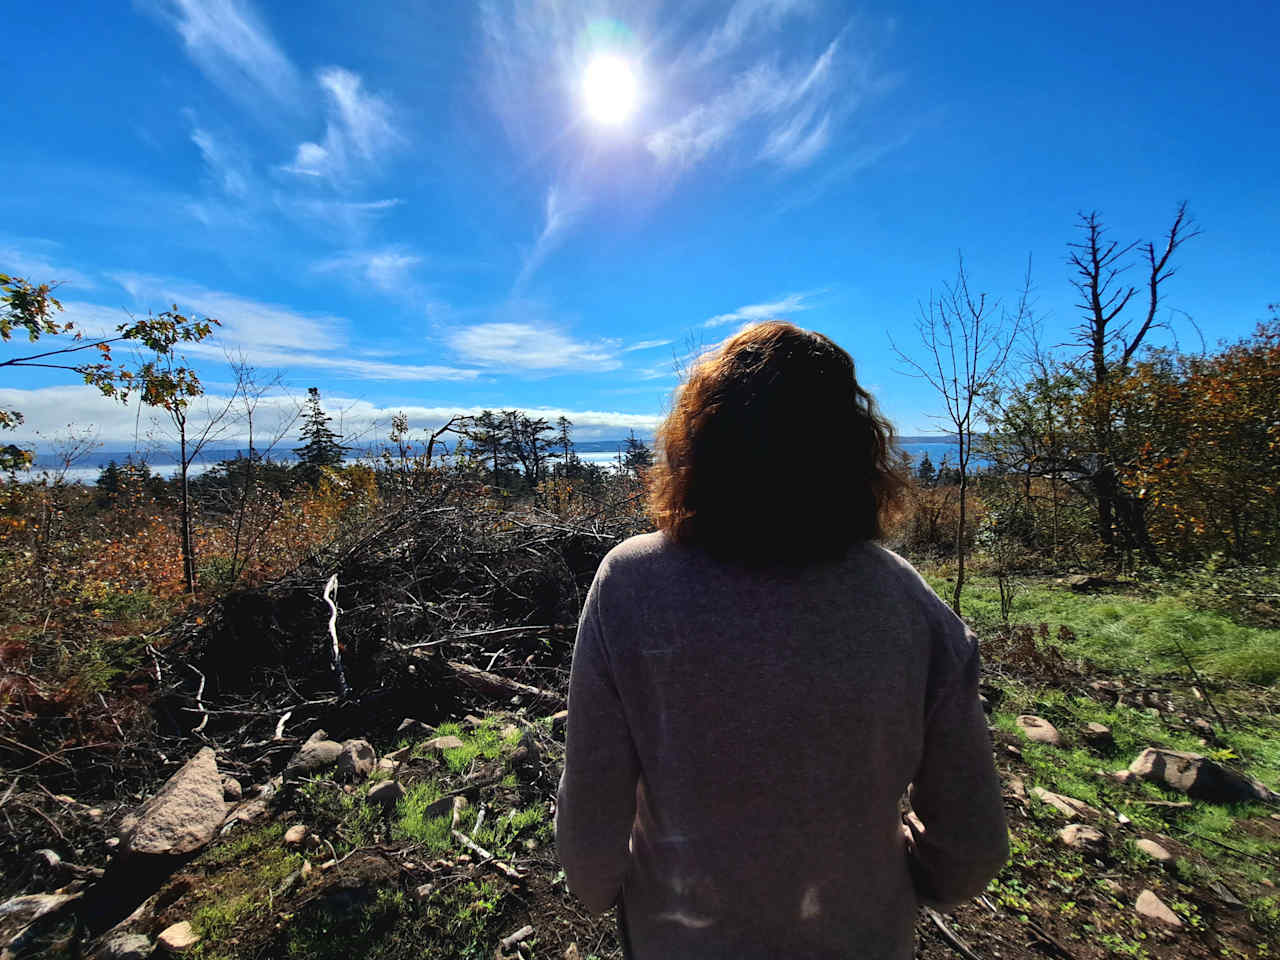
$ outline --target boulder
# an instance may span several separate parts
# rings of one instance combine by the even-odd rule
[[[1081,731],[1082,738],[1092,747],[1099,750],[1109,750],[1115,746],[1114,739],[1111,729],[1101,723],[1089,722]]]
[[[1145,919],[1153,921],[1175,929],[1183,927],[1182,920],[1149,889],[1144,889],[1139,895],[1135,904],[1137,913]]]
[[[1151,858],[1161,863],[1171,863],[1174,859],[1173,855],[1164,847],[1155,841],[1147,838],[1141,838],[1135,842],[1135,848],[1142,853]]]
[[[1042,718],[1031,715],[1019,715],[1016,719],[1016,724],[1023,734],[1031,741],[1054,746],[1062,746],[1062,737],[1055,727],[1050,723]]]
[[[398,802],[405,796],[405,789],[395,780],[379,781],[371,787],[367,796],[369,802],[380,805],[385,813],[390,813]]]
[[[154,951],[154,945],[147,935],[135,933],[118,933],[105,940],[95,955],[98,960],[146,960],[151,957]]]
[[[1077,850],[1097,856],[1103,856],[1107,850],[1107,836],[1094,827],[1073,822],[1059,831],[1059,838],[1067,846]]]
[[[376,754],[370,743],[363,739],[350,739],[342,743],[337,763],[336,779],[351,782],[361,782],[367,779],[373,771],[376,764]]]
[[[213,839],[225,819],[227,813],[222,778],[218,771],[213,750],[206,746],[172,776],[153,797],[144,803],[128,821],[128,828],[121,835],[121,851],[128,854],[150,854],[181,855],[200,849]]]
[[[158,935],[157,941],[160,946],[173,953],[185,953],[198,944],[201,938],[196,934],[189,921],[182,921],[168,927]]]
[[[1263,785],[1226,768],[1199,754],[1148,747],[1129,766],[1129,771],[1136,777],[1181,792],[1194,799],[1217,803],[1228,803],[1242,801],[1270,801],[1274,795]]]
[[[285,771],[286,775],[294,776],[319,772],[327,769],[336,763],[343,750],[342,745],[329,739],[324,730],[317,730],[299,749],[290,760]]]

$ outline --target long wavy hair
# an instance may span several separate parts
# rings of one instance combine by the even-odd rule
[[[893,428],[878,414],[872,397],[857,381],[852,357],[826,336],[783,322],[766,322],[746,328],[697,361],[674,397],[672,409],[657,432],[657,462],[649,475],[649,512],[659,528],[678,542],[699,545],[716,557],[753,566],[795,566],[841,558],[855,542],[878,539],[904,488],[904,478],[893,464]]]

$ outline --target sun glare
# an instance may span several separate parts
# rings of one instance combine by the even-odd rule
[[[634,112],[638,98],[638,84],[636,74],[631,64],[623,58],[614,54],[599,54],[591,60],[584,71],[582,80],[584,101],[587,114],[594,123],[604,126],[616,127],[624,124]]]

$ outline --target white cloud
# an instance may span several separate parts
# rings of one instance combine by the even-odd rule
[[[300,86],[296,68],[278,46],[252,6],[242,0],[141,0],[141,4],[168,22],[182,38],[187,54],[211,80],[229,94],[260,110],[264,97],[278,104],[295,105],[299,96]]]
[[[548,257],[561,243],[564,235],[580,217],[585,206],[581,197],[566,188],[553,185],[548,191],[545,199],[543,228],[525,259],[514,286],[516,293],[520,292]]]
[[[463,360],[488,368],[496,368],[503,371],[544,374],[567,372],[601,372],[616,369],[621,366],[617,341],[604,339],[595,341],[576,340],[547,323],[538,321],[498,320],[458,328],[447,335],[447,341]],[[508,312],[519,312],[519,303],[508,306]]]
[[[330,67],[317,73],[317,81],[326,95],[328,118],[322,143],[304,142],[297,147],[293,161],[281,169],[290,173],[337,182],[346,182],[378,167],[386,156],[404,142],[404,136],[394,124],[394,110],[385,98],[365,90],[360,76],[344,68]]]
[[[651,340],[640,341],[622,348],[622,352],[627,352],[640,351],[668,345],[674,341],[667,339],[655,339]]]
[[[0,272],[22,277],[36,286],[46,283],[86,288],[95,286],[94,281],[83,272],[55,263],[39,252],[42,248],[52,248],[58,246],[48,241],[22,241],[0,247]]]
[[[348,272],[379,290],[390,293],[403,292],[410,285],[409,277],[413,268],[422,262],[422,257],[397,247],[390,247],[376,250],[354,251],[321,261],[311,268],[318,272]]]
[[[373,380],[411,381],[416,380],[447,381],[472,380],[480,376],[480,370],[402,360],[398,362],[369,359],[369,355],[353,348],[348,320],[334,316],[304,314],[284,306],[251,300],[231,293],[142,275],[120,275],[115,278],[139,304],[149,304],[158,311],[176,303],[181,311],[210,316],[220,321],[213,335],[204,342],[189,344],[183,350],[190,356],[221,360],[227,351],[243,352],[249,362],[263,368],[324,370],[336,375]]]
[[[776,319],[785,319],[788,314],[810,309],[815,305],[807,301],[814,295],[811,293],[793,293],[773,302],[747,305],[738,308],[732,312],[711,317],[702,326],[712,327],[735,323],[750,323]]]
[[[172,441],[167,423],[153,411],[115,402],[80,384],[27,389],[0,388],[0,408],[22,410],[27,421],[5,440],[48,450],[54,437],[65,433],[70,423],[80,430],[94,430],[100,450],[113,453],[134,448],[136,442],[142,450]],[[403,412],[408,418],[412,433],[435,429],[456,415],[476,415],[484,409],[496,410],[520,406],[497,394],[489,404],[472,406],[377,405],[366,400],[347,398],[326,391],[321,404],[343,436],[359,444],[376,444],[387,430],[392,414]],[[527,414],[553,422],[562,415],[573,421],[573,436],[580,441],[622,438],[629,429],[646,434],[655,430],[662,417],[651,413],[638,414],[604,410],[536,407],[523,409]],[[258,411],[259,428],[279,420],[288,421],[301,398],[282,392],[267,395]],[[224,407],[227,395],[213,392],[194,401],[189,411],[193,428],[199,430],[208,420],[208,411]],[[240,426],[232,423],[216,444],[223,449],[246,445],[247,439]],[[296,444],[291,437],[279,445],[285,453]],[[93,466],[101,461],[91,455],[85,461]]]

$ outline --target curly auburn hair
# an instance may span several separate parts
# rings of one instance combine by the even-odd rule
[[[743,330],[700,359],[675,394],[673,408],[657,432],[658,461],[649,476],[649,510],[658,527],[675,541],[699,545],[718,558],[756,566],[795,566],[841,558],[853,543],[882,537],[884,522],[898,502],[906,481],[892,463],[892,427],[877,413],[872,396],[857,383],[853,358],[826,336],[783,322],[766,322]]]

